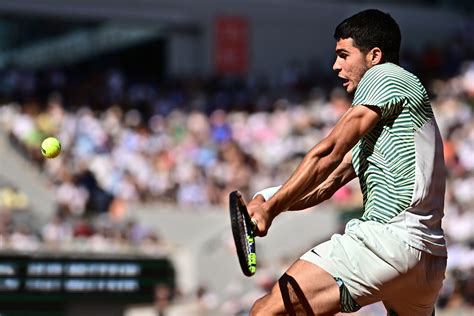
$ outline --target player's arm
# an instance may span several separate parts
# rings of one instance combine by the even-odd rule
[[[309,194],[327,179],[342,162],[345,156],[365,134],[372,130],[377,123],[381,116],[380,110],[375,107],[361,106],[356,106],[349,109],[338,122],[329,135],[307,153],[295,171],[292,175],[271,199],[261,204],[259,208],[249,210],[250,216],[254,217],[257,221],[260,234],[264,236],[273,219],[280,213],[288,209]]]
[[[336,191],[352,180],[357,177],[354,169],[352,163],[352,154],[350,150],[345,156],[341,163],[327,179],[322,182],[319,186],[310,193],[303,198],[292,205],[289,210],[294,211],[307,209],[308,208],[317,205],[326,200],[332,197]]]
[[[298,201],[290,207],[289,211],[293,211],[302,210],[316,205],[330,198],[336,191],[356,177],[356,174],[352,165],[352,154],[350,150],[345,156],[342,162],[327,179],[306,196],[302,199]],[[281,186],[267,188],[256,193],[254,197],[250,203],[256,202],[254,203],[260,204],[270,199],[281,187]]]

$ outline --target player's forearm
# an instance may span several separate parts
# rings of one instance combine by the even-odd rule
[[[264,203],[264,207],[275,216],[289,208],[309,194],[331,174],[342,161],[343,156],[335,150],[332,142],[328,141],[321,143],[313,148],[305,157],[293,174],[276,194],[271,199]]]
[[[351,163],[350,159],[345,159],[332,174],[312,192],[291,206],[290,210],[294,211],[306,209],[313,206],[317,205],[322,202],[329,199],[333,196],[335,192],[356,177],[356,175]]]
[[[302,210],[316,205],[332,197],[335,192],[356,177],[356,174],[352,165],[352,155],[349,151],[342,162],[326,180],[310,193],[300,200],[290,206],[289,211],[295,211]],[[259,195],[263,198],[261,202],[262,203],[269,200],[283,186],[279,186],[267,188],[256,193],[254,197]]]

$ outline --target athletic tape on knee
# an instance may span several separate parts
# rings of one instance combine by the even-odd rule
[[[270,187],[257,192],[253,197],[254,199],[258,194],[262,195],[265,201],[267,201],[280,189],[282,185],[278,185],[280,186]]]

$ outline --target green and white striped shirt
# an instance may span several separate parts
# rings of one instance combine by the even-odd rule
[[[444,240],[441,228],[441,219],[443,215],[445,180],[444,160],[442,150],[442,143],[426,90],[415,75],[392,63],[386,63],[372,67],[365,73],[356,90],[352,106],[376,106],[380,108],[382,115],[380,120],[372,131],[363,137],[353,149],[353,166],[358,176],[363,195],[364,209],[362,220],[369,220],[385,223],[404,220],[411,215],[409,226],[413,228],[412,233],[420,235],[416,230],[421,230],[427,236],[413,242],[412,244],[434,253],[443,254]],[[426,243],[436,243],[434,248]],[[432,194],[443,196],[435,199]],[[402,225],[407,226],[406,222]]]

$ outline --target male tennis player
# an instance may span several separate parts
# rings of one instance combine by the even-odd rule
[[[248,206],[250,216],[257,221],[257,235],[265,236],[274,218],[285,210],[299,210],[313,206],[329,198],[340,188],[358,176],[363,195],[364,213],[362,218],[349,221],[343,235],[336,234],[329,240],[308,251],[288,269],[269,294],[258,300],[252,308],[251,315],[332,315],[338,312],[351,312],[374,302],[383,301],[389,315],[433,315],[435,302],[444,277],[447,254],[441,223],[443,215],[445,184],[445,170],[442,141],[432,110],[427,93],[417,77],[398,66],[401,37],[399,27],[391,16],[378,10],[366,10],[346,19],[335,28],[336,56],[333,68],[344,81],[343,85],[348,92],[354,94],[352,107],[342,116],[329,135],[309,151],[291,177],[280,187],[266,189],[258,192]]]

